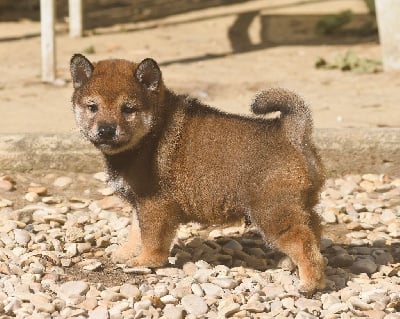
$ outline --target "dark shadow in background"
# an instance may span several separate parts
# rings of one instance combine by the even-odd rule
[[[225,57],[234,54],[239,54],[285,45],[345,45],[378,41],[378,37],[375,17],[367,14],[352,14],[351,22],[344,28],[340,28],[331,34],[322,34],[317,32],[316,27],[317,23],[331,16],[329,15],[266,15],[261,10],[244,12],[237,15],[227,34],[231,47],[231,51],[217,54],[209,53],[202,55],[166,61],[160,64],[164,66],[177,63],[190,63]],[[259,43],[253,43],[250,37],[249,32],[250,27],[256,19],[260,19],[260,26]]]

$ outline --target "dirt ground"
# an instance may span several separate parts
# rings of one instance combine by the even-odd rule
[[[209,104],[231,112],[248,113],[250,101],[257,91],[273,86],[280,86],[291,89],[301,94],[312,107],[316,128],[343,127],[400,127],[400,77],[398,73],[360,73],[353,71],[328,70],[315,68],[315,64],[321,57],[330,62],[334,61],[336,56],[351,51],[362,58],[381,59],[377,34],[362,36],[354,30],[371,18],[363,0],[335,1],[257,0],[239,4],[202,10],[154,21],[120,25],[86,31],[86,37],[73,39],[68,36],[66,21],[57,22],[57,84],[42,84],[40,77],[40,23],[31,21],[0,22],[0,133],[50,133],[71,132],[75,130],[70,103],[72,89],[69,72],[69,60],[74,53],[81,52],[93,61],[112,57],[139,61],[146,57],[152,57],[160,63],[166,85],[175,91],[190,94]],[[322,36],[314,33],[317,21],[347,9],[353,10],[353,17],[349,29],[332,35]]]

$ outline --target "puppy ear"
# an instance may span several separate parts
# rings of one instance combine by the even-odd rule
[[[156,61],[150,58],[146,58],[139,64],[136,70],[135,75],[138,81],[144,85],[148,89],[152,91],[156,91],[159,87],[161,83],[161,71]]]
[[[73,83],[73,87],[76,89],[80,87],[88,81],[92,74],[94,69],[94,67],[88,59],[84,56],[80,54],[74,54],[71,59],[70,66],[70,70]]]

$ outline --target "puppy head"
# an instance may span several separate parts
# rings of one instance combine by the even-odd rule
[[[84,136],[105,154],[111,155],[135,148],[155,127],[159,118],[164,89],[161,72],[156,62],[151,59],[146,59],[137,64],[124,60],[105,60],[92,64],[87,58],[80,54],[75,54],[71,60],[70,68],[74,90],[72,100],[76,123]]]

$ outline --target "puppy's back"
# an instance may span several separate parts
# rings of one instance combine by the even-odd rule
[[[307,188],[311,183],[308,178],[307,167],[303,154],[290,142],[282,131],[282,126],[279,119],[268,120],[230,115],[208,108],[192,101],[193,104],[188,107],[185,122],[182,128],[181,139],[175,157],[172,161],[174,176],[173,181],[175,194],[185,210],[198,215],[199,222],[204,219],[227,218],[223,222],[228,222],[232,214],[242,215],[260,191],[266,188],[269,180],[278,177],[288,181],[294,177],[297,182],[292,185],[300,190]],[[222,222],[218,219],[214,222]]]

